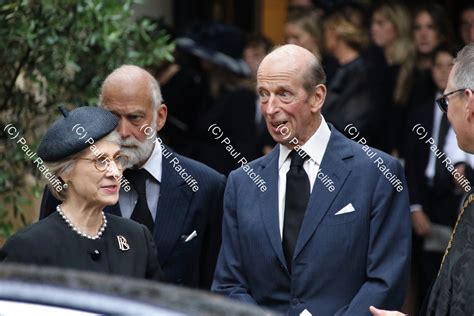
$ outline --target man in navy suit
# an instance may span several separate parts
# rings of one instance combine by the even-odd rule
[[[125,191],[122,184],[118,203],[106,211],[141,222],[148,226],[154,237],[165,281],[178,284],[206,289],[210,289],[221,240],[221,233],[223,194],[226,180],[224,176],[205,165],[175,153],[163,144],[156,134],[166,124],[167,108],[163,103],[159,86],[155,79],[145,70],[136,66],[124,65],[112,72],[104,81],[101,92],[101,105],[116,115],[119,119],[117,130],[122,138],[122,152],[130,158],[129,163],[131,168],[124,173],[125,178],[131,181],[133,189]],[[40,217],[44,217],[53,211],[58,203],[49,192],[44,192]],[[137,178],[137,187],[133,186],[132,178]],[[138,185],[143,184],[143,193],[139,192]],[[135,213],[139,204],[141,214]]]
[[[213,284],[212,290],[243,302],[256,304],[292,315],[369,315],[369,306],[375,302],[380,306],[398,308],[402,305],[408,280],[411,239],[411,227],[408,194],[402,168],[394,158],[382,152],[349,140],[324,120],[320,113],[326,96],[325,75],[318,59],[306,49],[293,45],[284,45],[266,56],[258,69],[257,86],[261,108],[271,135],[278,144],[269,154],[248,164],[242,161],[242,167],[232,172],[229,177],[224,197],[224,213],[222,243]],[[250,177],[249,169],[266,182],[266,190],[262,190]]]

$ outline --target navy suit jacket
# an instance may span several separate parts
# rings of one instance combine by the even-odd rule
[[[166,147],[167,151],[173,154],[167,158],[163,155],[162,166],[162,179],[153,235],[157,247],[158,257],[164,276],[164,281],[194,287],[210,289],[221,242],[223,195],[226,181],[226,177],[203,164],[172,152]],[[46,188],[43,198],[40,213],[40,219],[45,217],[54,211],[58,202]],[[181,167],[186,169],[186,173],[197,179],[199,189],[195,193],[174,168],[178,166],[174,157],[178,159]],[[121,216],[119,204],[105,208],[106,212]],[[185,238],[191,234],[195,229],[198,236],[185,243]]]
[[[290,276],[283,253],[279,227],[278,206],[278,169],[279,145],[267,155],[250,163],[250,167],[265,180],[268,189],[264,193],[252,181],[242,168],[233,171],[229,176],[224,197],[224,212],[222,245],[211,290],[245,302],[258,304],[291,315],[298,315],[306,309],[314,315],[370,315],[368,308],[372,305],[389,310],[400,309],[404,299],[408,280],[411,242],[411,224],[407,189],[401,165],[392,157],[378,150],[370,149],[376,156],[370,158],[361,145],[348,139],[332,127],[330,139],[320,167],[321,172],[329,176],[334,183],[335,189],[331,193],[320,179],[316,179],[307,208],[295,249]],[[377,158],[382,159],[386,167],[402,181],[403,189],[398,193],[375,162]],[[334,214],[350,203],[356,211],[338,215]]]

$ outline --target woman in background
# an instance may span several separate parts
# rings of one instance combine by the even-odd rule
[[[413,16],[413,37],[416,50],[416,68],[422,70],[427,70],[427,76],[431,76],[430,72],[432,64],[432,55],[436,48],[441,42],[448,43],[448,39],[452,38],[452,33],[446,20],[444,10],[439,4],[424,4],[417,8]]]
[[[323,52],[321,50],[323,37],[322,36],[322,30],[321,19],[315,11],[297,9],[299,10],[292,10],[288,16],[288,20],[285,25],[286,43],[300,46],[305,48],[312,52],[320,60]]]
[[[399,156],[399,139],[397,132],[400,128],[403,115],[403,108],[407,101],[407,93],[410,89],[415,57],[415,51],[411,35],[411,18],[407,8],[398,2],[392,1],[384,1],[377,5],[373,10],[371,26],[371,34],[373,43],[382,50],[383,55],[383,59],[379,58],[373,80],[373,84],[374,91],[377,91],[376,101],[378,108],[378,112],[386,114],[381,116],[380,124],[377,129],[384,132],[378,134],[379,138],[376,142],[376,146],[392,155]]]
[[[324,23],[325,50],[338,61],[339,67],[332,80],[328,85],[328,91],[323,109],[323,113],[326,119],[332,123],[339,130],[344,133],[344,127],[351,123],[355,125],[360,133],[371,143],[371,134],[375,107],[372,90],[372,83],[369,77],[373,66],[362,56],[362,52],[366,47],[369,41],[364,24],[364,15],[361,9],[353,6],[344,6],[325,18]]]
[[[289,12],[288,19],[285,25],[286,43],[300,46],[309,50],[321,61],[326,74],[326,79],[328,83],[332,80],[332,78],[338,67],[337,61],[331,56],[326,55],[324,51],[324,44],[322,20],[320,13],[316,10],[296,8]]]

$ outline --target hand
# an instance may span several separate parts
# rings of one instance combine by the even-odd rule
[[[406,316],[408,315],[397,311],[390,311],[378,309],[373,306],[370,306],[369,309],[373,316]]]
[[[411,213],[413,227],[417,235],[424,236],[429,235],[431,232],[431,223],[429,219],[426,215],[422,210],[416,210]]]

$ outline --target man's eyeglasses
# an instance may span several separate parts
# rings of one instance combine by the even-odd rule
[[[464,87],[463,89],[459,89],[448,93],[443,95],[437,99],[436,100],[436,104],[438,105],[441,110],[441,111],[446,113],[448,108],[448,98],[449,96],[454,94],[465,90]]]
[[[122,171],[124,168],[124,166],[127,166],[128,160],[128,156],[122,155],[118,155],[113,158],[106,157],[102,157],[98,159],[96,158],[77,158],[77,160],[86,160],[94,162],[94,165],[97,170],[102,172],[108,169],[110,166],[111,161],[115,161],[114,162],[119,170]]]

